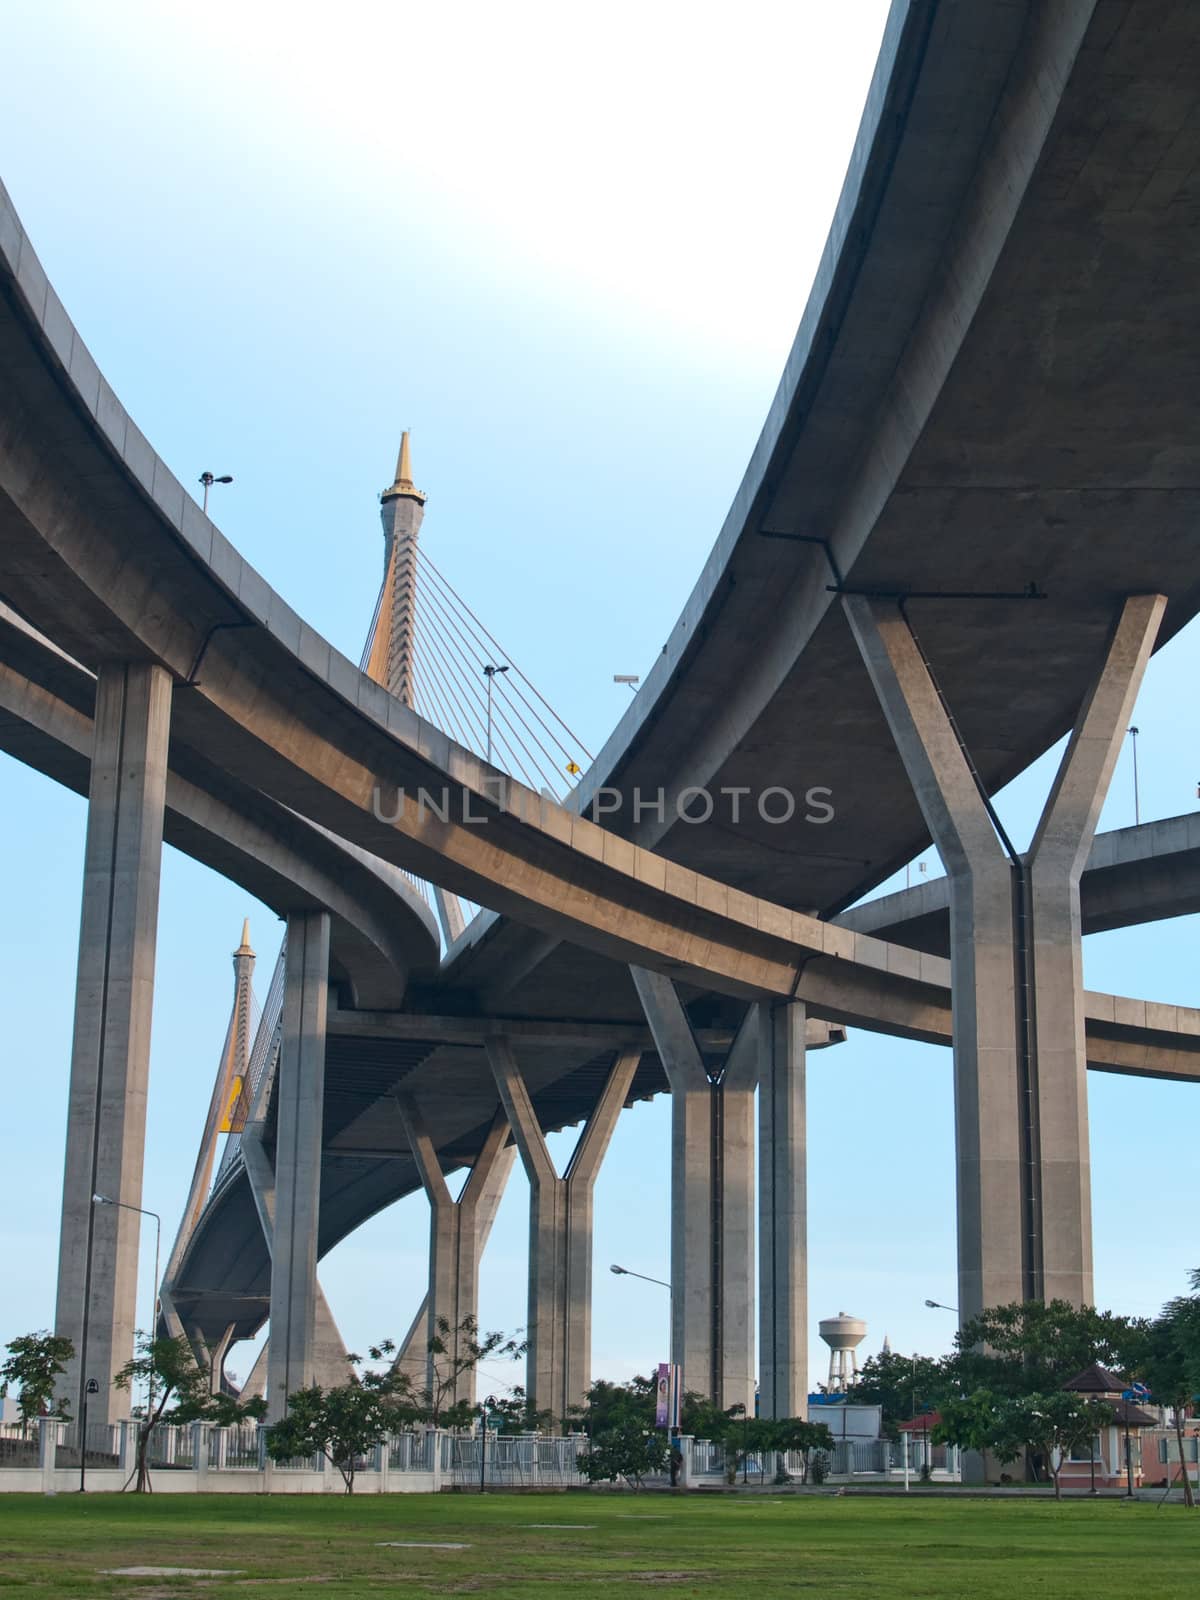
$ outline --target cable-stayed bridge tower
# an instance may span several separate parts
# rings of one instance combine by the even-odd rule
[[[402,435],[394,482],[381,496],[381,516],[385,541],[384,577],[377,621],[365,670],[406,705],[415,706],[414,664],[416,616],[417,542],[427,496],[412,483],[409,434],[407,430]]]

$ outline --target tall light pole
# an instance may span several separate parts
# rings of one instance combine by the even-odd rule
[[[1135,808],[1135,825],[1140,825],[1140,804],[1138,754],[1137,741],[1140,729],[1136,726],[1130,726],[1127,731],[1131,739],[1132,749],[1134,798]]]
[[[493,686],[495,675],[509,672],[509,665],[494,665],[489,663],[483,666],[483,671],[487,684],[487,713],[486,756],[487,762],[491,765],[492,757],[493,697]]]
[[[924,1303],[927,1308],[934,1309],[943,1309],[957,1315],[959,1309],[927,1298]]]
[[[215,475],[210,471],[205,470],[200,476],[198,480],[203,487],[203,495],[202,510],[206,516],[209,491],[213,483],[227,485],[234,481],[232,475]]]
[[[156,1212],[113,1199],[95,1192],[92,1197],[93,1206],[109,1206],[129,1211],[154,1219],[156,1230],[155,1257],[151,1324],[149,1334],[151,1340],[157,1337],[161,1227],[161,1218]],[[147,1404],[147,1419],[151,1419],[153,1412],[154,1384],[153,1365],[151,1365],[149,1378]]]
[[[674,1359],[675,1351],[674,1340],[673,1287],[670,1282],[645,1275],[613,1263],[610,1267],[611,1274],[622,1276],[631,1276],[664,1288],[668,1291],[669,1307],[669,1362],[671,1370],[671,1382],[674,1387],[676,1365]],[[674,1419],[674,1405],[672,1411],[672,1422]]]

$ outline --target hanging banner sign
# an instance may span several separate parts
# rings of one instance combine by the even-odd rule
[[[681,1370],[677,1364],[661,1363],[657,1367],[655,1401],[655,1426],[677,1431],[680,1425],[681,1395]]]

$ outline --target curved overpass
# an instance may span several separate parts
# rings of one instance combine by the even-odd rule
[[[553,936],[736,994],[789,993],[802,960],[854,961],[852,944],[794,906],[835,912],[929,841],[830,584],[914,594],[1047,592],[1046,602],[922,600],[921,632],[989,788],[1022,769],[1070,725],[1122,595],[1159,589],[1171,596],[1160,643],[1200,605],[1192,366],[1158,309],[1194,279],[1195,234],[1152,186],[1119,208],[1107,187],[1076,182],[1069,206],[1058,202],[1094,113],[1098,81],[1135,56],[1139,91],[1105,99],[1109,159],[1146,162],[1145,89],[1156,73],[1173,82],[1180,39],[1140,9],[1114,35],[1087,6],[966,8],[913,4],[895,10],[827,255],[767,427],[718,543],[655,678],[610,743],[592,778],[660,779],[718,737],[730,748],[708,775],[764,789],[768,769],[802,794],[815,776],[834,792],[835,820],[790,836],[785,854],[767,825],[675,825],[650,853],[509,783],[505,805],[490,803],[485,765],[385,695],[298,618],[203,517],[116,401],[63,312],[10,208],[6,213],[3,351],[13,382],[0,451],[6,597],[81,662],[154,659],[176,676],[175,739],[228,775],[386,858]],[[407,804],[392,827],[371,815],[373,793],[389,813],[397,790],[448,786],[456,801],[446,823]],[[738,705],[698,737],[717,673],[737,685]],[[1031,335],[1053,315],[1056,382],[1045,394],[1045,351]],[[781,661],[788,667],[752,717],[744,698]],[[1096,324],[1104,326],[1104,387],[1092,380]],[[1163,145],[1177,149],[1197,132],[1190,110]],[[958,135],[931,160],[930,139],[949,123]],[[1165,7],[1183,32],[1196,23],[1185,7]],[[1054,625],[1054,672],[1041,646]]]
[[[319,909],[331,912],[331,972],[352,1004],[374,1009],[400,1006],[409,974],[427,979],[437,969],[440,947],[436,923],[426,903],[395,869],[335,839],[264,796],[230,784],[184,752],[172,750],[163,831],[164,840],[246,889],[282,917],[295,910]],[[86,797],[93,744],[95,676],[57,650],[0,603],[0,748]]]
[[[429,910],[397,874],[276,806],[261,822],[263,798],[240,793],[236,810],[171,771],[164,836],[282,911],[310,904],[333,913],[335,968],[351,1004],[333,1012],[328,1035],[320,1248],[322,1255],[376,1212],[420,1183],[394,1110],[394,1090],[401,1082],[430,1108],[431,1129],[447,1165],[469,1165],[487,1129],[495,1090],[482,1048],[487,1033],[514,1026],[513,1018],[437,1017],[398,1012],[402,972],[411,970],[429,1002],[438,991],[430,973],[434,937]],[[0,747],[83,794],[87,792],[94,676],[0,607]],[[191,1325],[215,1336],[230,1326],[250,1337],[267,1313],[269,1262],[244,1168],[236,1162],[221,1178],[176,1274],[175,1297]],[[540,1118],[547,1131],[581,1121],[593,1106],[614,1051],[631,1044],[644,1050],[629,1100],[667,1091],[666,1077],[643,1023],[633,1014],[614,1024],[542,1022],[528,1025],[521,1040]],[[1081,885],[1086,929],[1102,917],[1111,926],[1119,896],[1126,922],[1139,920],[1137,882],[1143,865],[1152,873],[1148,916],[1192,912],[1200,868],[1200,818],[1179,818],[1099,837]],[[1182,1079],[1200,1078],[1200,1013],[1092,993],[1087,997],[1089,1065],[1097,1070]],[[847,912],[841,922],[885,933],[897,945],[939,952],[945,941],[946,883],[941,879]],[[864,1020],[879,1030],[948,1044],[950,1021],[947,963],[931,963],[929,997]],[[717,1054],[728,1045],[728,1030],[707,1029],[701,1041]],[[384,997],[377,999],[381,958],[389,950]],[[605,962],[596,971],[620,977],[619,969]]]

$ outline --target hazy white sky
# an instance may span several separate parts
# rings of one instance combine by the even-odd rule
[[[233,542],[327,637],[357,657],[377,590],[381,550],[375,495],[390,478],[400,429],[413,428],[415,478],[431,494],[422,539],[440,566],[593,750],[625,707],[612,673],[647,671],[708,553],[764,418],[819,260],[887,12],[882,0],[704,5],[161,4],[10,0],[4,11],[6,92],[0,103],[0,172],[67,308],[133,416],[186,484],[204,467],[236,477],[212,509]],[[811,1063],[812,1321],[843,1308],[868,1318],[870,1347],[941,1349],[953,1331],[921,1302],[954,1299],[952,1122],[947,1052],[863,1035]],[[0,757],[0,956],[8,1146],[0,1174],[0,1341],[51,1320],[84,804]],[[169,850],[164,868],[145,1199],[175,1226],[226,1024],[232,951],[248,910],[265,992],[279,927],[239,891]],[[1188,1087],[1092,1078],[1098,1295],[1124,1309],[1153,1311],[1195,1262],[1183,1211],[1130,1161],[1130,1130],[1196,1129],[1196,1097]],[[606,1273],[611,1259],[660,1277],[667,1265],[667,1103],[625,1116],[597,1190],[595,1369],[604,1376],[643,1370],[666,1353],[662,1292]],[[418,1195],[377,1218],[322,1265],[323,1283],[352,1345],[403,1331],[424,1288],[425,1203]],[[1153,665],[1141,705],[1143,816],[1194,807],[1197,710],[1181,689],[1200,669],[1194,629]],[[1088,941],[1088,982],[1154,998],[1194,1002],[1195,922]],[[510,1328],[524,1322],[525,1183],[517,1174],[502,1208],[482,1276],[484,1320]],[[1126,763],[1121,766],[1105,823],[1131,821]],[[1030,817],[1036,774],[1010,797],[1018,828]]]
[[[204,174],[232,162],[240,185],[265,187],[268,208],[299,198],[396,246],[415,231],[443,245],[458,271],[536,280],[539,290],[574,308],[585,298],[609,317],[650,316],[707,339],[778,355],[780,332],[796,323],[798,275],[810,273],[841,181],[842,160],[854,133],[887,6],[875,0],[839,4],[669,4],[249,5],[217,0],[204,6],[119,5],[119,80],[134,88],[115,116],[135,141],[146,118],[193,123],[173,208],[181,222],[221,196]],[[73,33],[112,72],[115,35],[112,8],[70,7]]]

